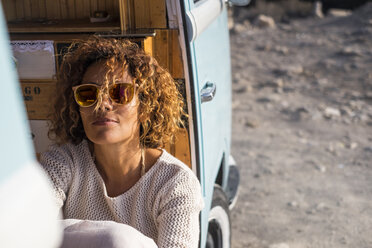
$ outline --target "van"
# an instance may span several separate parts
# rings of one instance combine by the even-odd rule
[[[200,216],[200,247],[230,247],[231,231],[229,212],[236,200],[239,182],[239,172],[230,153],[231,133],[231,72],[227,8],[229,4],[243,5],[248,4],[247,0],[116,0],[2,0],[14,62],[16,66],[31,131],[29,135],[33,141],[36,157],[52,143],[47,136],[48,128],[48,115],[58,73],[59,65],[67,47],[75,40],[86,39],[93,34],[98,36],[132,40],[157,59],[160,65],[167,69],[174,78],[181,83],[180,90],[187,104],[188,124],[177,136],[176,141],[165,145],[165,149],[189,166],[197,176],[200,181],[205,204]]]

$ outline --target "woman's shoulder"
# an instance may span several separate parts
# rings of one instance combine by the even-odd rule
[[[161,169],[165,170],[174,171],[175,173],[179,173],[186,174],[194,175],[193,171],[184,163],[180,160],[169,153],[164,149],[163,149],[161,154],[156,163],[160,165]]]
[[[163,149],[162,153],[156,162],[150,170],[149,176],[160,184],[166,187],[177,187],[177,185],[187,185],[191,186],[193,185],[197,187],[200,185],[199,181],[196,176],[194,172],[184,163]]]
[[[50,146],[48,150],[42,153],[41,154],[40,159],[40,163],[43,165],[57,163],[66,163],[72,165],[72,161],[74,161],[78,158],[81,157],[85,157],[88,152],[89,154],[89,149],[88,144],[86,140],[84,140],[78,144],[67,143],[65,144],[55,144]]]
[[[181,201],[183,206],[187,205],[191,207],[199,210],[203,207],[203,203],[200,183],[194,172],[184,163],[172,155],[167,152],[168,151],[163,150],[163,152],[154,166],[154,175],[156,176],[156,180],[162,181],[161,185],[161,189],[158,190],[158,196],[163,199],[162,204],[172,201]]]

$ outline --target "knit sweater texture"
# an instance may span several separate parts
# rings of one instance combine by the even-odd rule
[[[69,144],[52,146],[50,150],[42,154],[40,162],[48,174],[54,186],[54,193],[58,207],[62,211],[64,219],[101,220],[109,220],[130,225],[145,235],[151,238],[157,243],[158,247],[165,248],[177,247],[190,248],[198,247],[199,231],[199,214],[203,206],[200,184],[193,172],[183,163],[164,150],[157,161],[140,179],[137,183],[124,193],[116,197],[108,196],[103,179],[99,173],[89,150],[88,141],[84,140],[78,145]]]

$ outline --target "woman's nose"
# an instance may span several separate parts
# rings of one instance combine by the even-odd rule
[[[98,109],[102,112],[111,111],[113,108],[112,100],[110,98],[107,94],[104,94],[100,97],[102,97],[102,101]]]

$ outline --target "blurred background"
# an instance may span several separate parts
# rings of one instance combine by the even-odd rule
[[[234,7],[230,9],[230,23],[233,81],[233,136],[232,153],[240,166],[241,176],[240,195],[236,206],[231,214],[233,226],[232,248],[253,248],[355,247],[372,247],[372,131],[372,1],[326,0],[321,2],[293,0],[255,0],[247,7]]]

